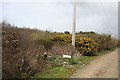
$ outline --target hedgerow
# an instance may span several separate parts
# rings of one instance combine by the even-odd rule
[[[91,54],[95,52],[97,52],[98,46],[98,45],[93,39],[89,38],[84,38],[79,35],[76,35],[76,39],[75,44],[76,42],[76,47],[81,53],[82,54],[86,54],[87,53]],[[51,38],[53,42],[57,43],[61,43],[62,42],[70,44],[72,40],[72,35],[68,34],[62,34],[60,35],[56,35]]]

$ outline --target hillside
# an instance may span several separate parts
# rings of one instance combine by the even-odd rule
[[[37,73],[40,72],[42,72],[47,69],[53,67],[63,66],[64,65],[63,62],[67,62],[67,65],[72,65],[77,64],[77,61],[75,59],[79,60],[77,59],[82,56],[80,55],[87,56],[91,56],[98,55],[95,53],[97,53],[104,50],[110,50],[118,46],[118,43],[116,39],[111,37],[111,35],[105,34],[104,35],[98,34],[94,32],[84,32],[76,33],[76,48],[73,48],[71,45],[71,34],[69,33],[56,33],[47,31],[43,31],[35,29],[23,28],[19,28],[10,24],[3,22],[2,23],[2,62],[3,68],[2,72],[3,74],[3,78],[8,77],[6,78],[17,77],[31,77]],[[62,57],[63,54],[68,54],[72,56],[72,58],[68,60],[64,60]]]

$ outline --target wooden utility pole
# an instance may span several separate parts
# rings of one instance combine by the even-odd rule
[[[75,49],[75,36],[76,24],[76,4],[75,0],[73,0],[73,21],[72,34],[72,45]]]

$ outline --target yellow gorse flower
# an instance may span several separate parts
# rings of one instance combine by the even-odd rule
[[[92,53],[97,51],[98,45],[94,40],[95,39],[89,38],[84,38],[79,35],[74,36],[76,37],[76,42],[75,40],[77,48],[81,51],[80,52],[88,53]],[[50,39],[54,42],[62,42],[60,41],[71,44],[72,40],[72,35],[70,34],[61,34],[59,35],[55,35]]]

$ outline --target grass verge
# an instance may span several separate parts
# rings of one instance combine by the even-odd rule
[[[33,76],[36,78],[66,78],[73,74],[76,70],[77,69],[86,64],[94,57],[87,56],[83,56],[77,59],[78,63],[77,64],[64,66],[50,68],[42,72],[38,73],[37,73]]]
[[[107,54],[112,51],[116,50],[117,48],[118,47],[112,49],[110,50],[104,50],[95,54],[98,56],[101,56]]]
[[[35,76],[33,77],[40,78],[62,78],[67,77],[70,72],[70,70],[64,67],[53,67],[55,68],[51,68],[47,70],[42,72],[43,73],[39,73],[35,74]]]
[[[33,76],[36,78],[65,78],[69,77],[73,74],[74,74],[76,70],[81,68],[81,69],[87,64],[93,60],[96,56],[80,56],[82,57],[75,59],[77,60],[77,64],[70,65],[57,67],[50,68],[42,72],[38,73],[37,73]],[[105,50],[98,53],[97,52],[97,56],[101,56],[109,53],[110,52],[115,50],[117,48],[110,50]]]

